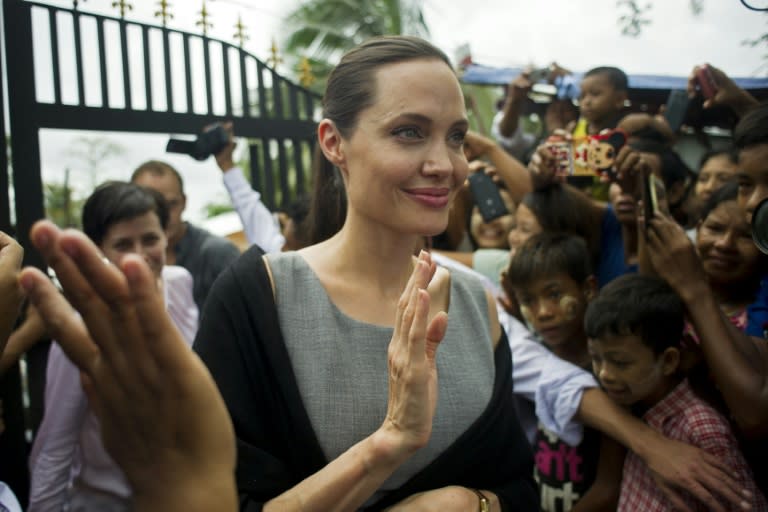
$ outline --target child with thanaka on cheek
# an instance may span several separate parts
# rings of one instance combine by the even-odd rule
[[[633,407],[647,424],[669,438],[692,444],[715,455],[734,471],[740,486],[751,493],[750,504],[754,512],[768,510],[765,498],[757,486],[726,418],[693,392],[687,380],[680,370],[680,352],[678,345],[682,335],[685,309],[681,300],[665,282],[657,278],[640,275],[626,275],[608,284],[588,306],[584,324],[594,372],[608,395],[619,404]],[[619,512],[639,511],[654,512],[672,511],[673,506],[654,481],[646,465],[633,452],[628,452],[624,463],[618,507]],[[691,499],[686,499],[689,510],[704,510]]]
[[[593,274],[587,245],[581,237],[566,234],[542,232],[531,237],[517,249],[504,276],[506,287],[512,290],[525,320],[540,336],[543,342],[555,355],[582,368],[589,369],[590,361],[583,325],[583,319],[588,303],[597,291],[597,281]],[[570,446],[539,424],[534,446],[535,458],[534,474],[539,486],[542,510],[548,512],[561,512],[585,510],[615,510],[619,486],[618,474],[624,451],[619,445],[592,429],[585,428],[582,442],[576,446]]]

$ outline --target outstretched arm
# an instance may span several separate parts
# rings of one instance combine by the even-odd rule
[[[584,423],[609,435],[634,452],[645,462],[651,471],[658,486],[678,510],[692,512],[682,499],[679,490],[685,490],[694,496],[710,510],[718,512],[727,512],[716,496],[723,497],[736,508],[746,510],[751,508],[747,501],[750,496],[746,490],[740,489],[733,475],[733,470],[716,457],[696,447],[680,442],[668,439],[618,406],[601,389],[591,389],[584,392],[579,412],[580,417]]]
[[[241,169],[234,164],[233,155],[235,147],[233,124],[229,122],[223,125],[230,135],[230,143],[215,155],[216,162],[223,175],[223,181],[233,205],[241,220],[248,242],[259,246],[267,253],[281,251],[285,241],[278,224],[272,214],[262,201],[259,192],[253,189],[246,179]]]

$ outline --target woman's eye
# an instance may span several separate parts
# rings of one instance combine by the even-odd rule
[[[455,144],[460,146],[464,144],[466,133],[462,131],[461,131],[453,133],[450,137],[450,140]]]
[[[421,135],[418,129],[411,127],[404,127],[393,130],[393,134],[399,137],[408,139],[417,138],[421,136]]]

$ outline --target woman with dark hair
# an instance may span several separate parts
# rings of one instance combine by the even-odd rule
[[[423,237],[438,234],[447,226],[449,205],[469,173],[462,146],[468,123],[458,82],[445,54],[425,41],[408,37],[375,38],[346,54],[330,76],[324,100],[324,118],[318,126],[318,145],[328,163],[318,165],[310,217],[316,222],[313,238],[326,240],[295,252],[262,257],[251,251],[221,277],[211,294],[195,348],[214,376],[231,412],[239,444],[238,485],[244,506],[269,510],[291,510],[298,504],[320,511],[338,507],[382,509],[440,505],[445,510],[473,510],[481,503],[500,509],[536,510],[537,505],[530,450],[511,406],[510,357],[496,317],[494,301],[475,280],[434,267],[427,253],[412,256]],[[339,205],[316,216],[319,199]]]
[[[47,365],[44,416],[35,439],[30,459],[31,481],[29,511],[68,510],[132,510],[132,492],[124,474],[107,453],[101,440],[101,427],[80,384],[80,371],[67,357],[58,343],[51,344]],[[182,267],[165,265],[166,234],[165,229],[168,223],[168,209],[162,196],[156,191],[125,182],[108,182],[98,186],[84,204],[82,216],[83,230],[101,250],[107,262],[118,266],[127,254],[139,254],[148,265],[165,297],[167,311],[187,343],[191,344],[197,331],[198,311],[192,296],[192,276]]]

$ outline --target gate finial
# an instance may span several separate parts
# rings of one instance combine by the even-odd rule
[[[249,38],[246,33],[245,28],[246,28],[242,21],[241,15],[238,15],[238,20],[235,26],[236,31],[233,37],[239,42],[239,46],[242,48],[244,44]]]
[[[267,64],[274,69],[279,64],[284,60],[280,57],[277,43],[273,37],[270,49],[270,56],[267,60]]]
[[[299,68],[300,73],[299,80],[301,84],[305,87],[309,87],[316,81],[316,77],[314,75],[312,71],[311,63],[308,57],[303,56],[300,63]]]
[[[173,19],[173,15],[170,11],[171,4],[166,0],[158,0],[159,10],[155,12],[154,16],[161,18],[163,28],[166,27],[169,19]]]
[[[124,20],[126,11],[133,10],[133,6],[126,0],[112,1],[112,8],[119,8],[120,12],[120,18]]]
[[[213,24],[209,21],[210,15],[209,11],[207,9],[205,0],[203,0],[202,5],[201,11],[199,13],[200,19],[196,23],[196,25],[201,27],[203,36],[208,36],[208,30],[213,27]]]

